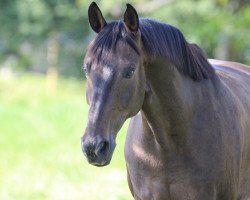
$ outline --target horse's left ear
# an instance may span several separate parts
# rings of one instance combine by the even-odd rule
[[[136,34],[139,28],[139,20],[137,12],[133,6],[129,4],[127,4],[127,8],[124,14],[124,22],[127,28],[134,34]]]

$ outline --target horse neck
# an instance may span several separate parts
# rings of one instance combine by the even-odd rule
[[[192,80],[179,73],[179,71],[173,66],[170,63],[158,61],[156,62],[144,65],[145,75],[146,75],[147,87],[148,88],[146,92],[145,99],[142,109],[143,116],[144,120],[144,127],[148,127],[156,140],[159,144],[163,143],[162,147],[163,146],[171,147],[171,139],[173,136],[177,136],[181,134],[185,131],[187,131],[188,123],[189,119],[192,114],[191,107],[192,109],[192,98],[190,94],[191,89],[189,85],[192,84]]]

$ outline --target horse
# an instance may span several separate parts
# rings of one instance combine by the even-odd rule
[[[89,106],[88,121],[86,129],[81,139],[81,148],[89,163],[95,166],[101,167],[109,164],[116,145],[116,135],[127,118],[131,118],[126,137],[125,146],[125,153],[128,184],[134,200],[247,200],[250,196],[250,69],[245,65],[233,62],[208,59],[202,49],[196,44],[188,43],[182,33],[176,27],[147,18],[139,18],[136,10],[132,5],[128,4],[122,20],[114,21],[107,23],[96,3],[92,2],[88,9],[88,14],[90,26],[97,34],[88,47],[84,60],[83,68],[87,77],[87,85],[86,96]]]

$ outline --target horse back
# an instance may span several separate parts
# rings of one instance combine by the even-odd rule
[[[219,78],[222,84],[232,95],[232,98],[227,100],[233,102],[236,106],[238,108],[239,114],[235,120],[238,120],[241,126],[241,130],[242,139],[241,143],[242,145],[241,149],[240,178],[240,192],[242,199],[248,196],[250,192],[250,159],[249,161],[250,155],[250,67],[239,63],[229,62],[228,61],[210,60],[210,62],[214,67]]]
[[[247,66],[242,64],[233,62],[216,60],[210,60],[211,65],[212,64],[216,71],[216,73],[220,80],[223,86],[227,88],[237,101],[237,102],[240,107],[242,105],[245,112],[247,112],[246,114],[250,115],[250,67]]]

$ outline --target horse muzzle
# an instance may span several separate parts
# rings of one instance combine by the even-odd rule
[[[110,163],[115,145],[112,144],[114,143],[107,140],[92,140],[94,139],[88,140],[87,136],[86,138],[82,138],[81,143],[83,153],[86,157],[90,165],[91,164],[99,167],[108,165]]]

